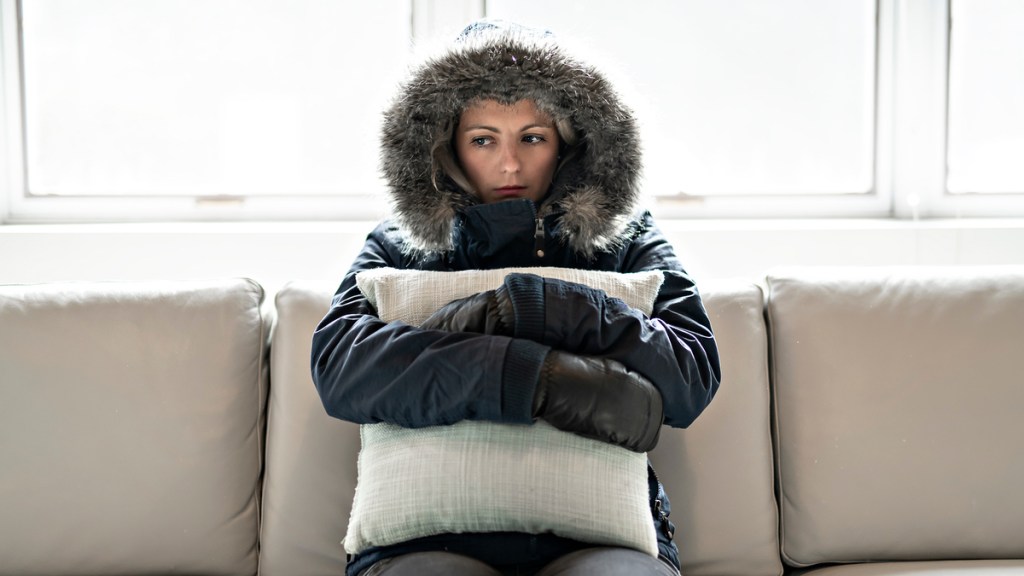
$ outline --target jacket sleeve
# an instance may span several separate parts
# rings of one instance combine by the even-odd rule
[[[312,377],[327,413],[332,416],[357,423],[387,422],[410,428],[448,424],[467,419],[530,423],[532,402],[541,367],[550,347],[528,340],[477,334],[424,330],[399,322],[383,322],[356,285],[357,272],[376,267],[401,267],[401,255],[381,226],[371,233],[333,298],[331,308],[315,330],[312,340],[311,363]]]
[[[643,375],[654,384],[662,395],[666,424],[676,427],[688,427],[710,402],[718,388],[721,376],[718,352],[710,322],[695,284],[680,264],[671,245],[649,217],[645,215],[636,237],[624,254],[620,272],[661,270],[665,277],[650,317],[601,291],[578,284],[528,275],[515,275],[506,279],[516,318],[515,336],[574,353],[601,356],[614,359]]]

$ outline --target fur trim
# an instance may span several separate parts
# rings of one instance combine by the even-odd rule
[[[641,167],[639,134],[632,112],[625,107],[608,81],[594,68],[574,58],[553,42],[551,35],[531,35],[518,30],[492,29],[467,37],[414,71],[385,113],[382,135],[381,168],[388,185],[396,222],[408,236],[410,249],[427,252],[451,250],[456,212],[479,201],[442,174],[432,174],[432,146],[473,99],[495,99],[506,104],[529,98],[554,118],[568,118],[577,132],[579,151],[558,173],[541,211],[564,210],[560,230],[561,239],[573,249],[588,256],[619,243],[639,200],[638,184]]]

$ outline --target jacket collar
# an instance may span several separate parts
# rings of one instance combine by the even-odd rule
[[[526,199],[517,199],[488,204],[477,204],[462,210],[458,213],[454,234],[454,258],[461,266],[478,269],[543,264],[544,258],[536,255],[536,239],[538,212],[534,203]],[[551,234],[550,225],[541,220],[544,245],[555,244],[548,241]],[[553,215],[548,220],[555,220]]]

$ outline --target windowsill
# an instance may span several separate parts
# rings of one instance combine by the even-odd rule
[[[347,234],[355,232],[364,233],[377,224],[376,220],[347,220],[327,221],[308,221],[135,222],[131,223],[0,223],[0,234],[269,234]],[[809,231],[832,230],[854,231],[889,230],[959,230],[1024,229],[1024,217],[1016,218],[947,218],[925,219],[869,218],[769,218],[731,219],[727,218],[705,219],[659,218],[658,225],[667,232],[748,231]]]
[[[369,220],[294,222],[206,222],[11,224],[0,226],[0,284],[27,284],[58,281],[187,279],[209,277],[246,277],[258,281],[271,295],[291,280],[309,280],[334,288],[354,260],[376,222]],[[900,219],[774,219],[658,220],[687,270],[700,282],[718,278],[741,278],[757,281],[772,269],[794,266],[1024,266],[1024,218],[906,220]]]
[[[375,221],[365,220],[354,220],[350,221],[307,221],[181,222],[82,223],[0,223],[0,234],[24,233],[41,234],[82,234],[86,233],[109,234],[168,234],[217,233],[249,234],[336,233],[348,227],[363,229],[374,225]]]
[[[923,219],[873,218],[816,218],[796,219],[792,218],[710,219],[675,219],[659,220],[659,226],[667,230],[718,231],[755,231],[844,230],[907,230],[970,229],[1024,229],[1024,217],[1018,218],[945,218]]]

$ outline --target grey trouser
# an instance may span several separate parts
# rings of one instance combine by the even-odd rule
[[[514,567],[497,569],[475,559],[448,552],[427,552],[413,553],[386,559],[376,563],[359,575],[362,576],[679,576],[679,572],[670,564],[637,551],[623,548],[592,548],[570,553],[539,569],[522,569]]]

